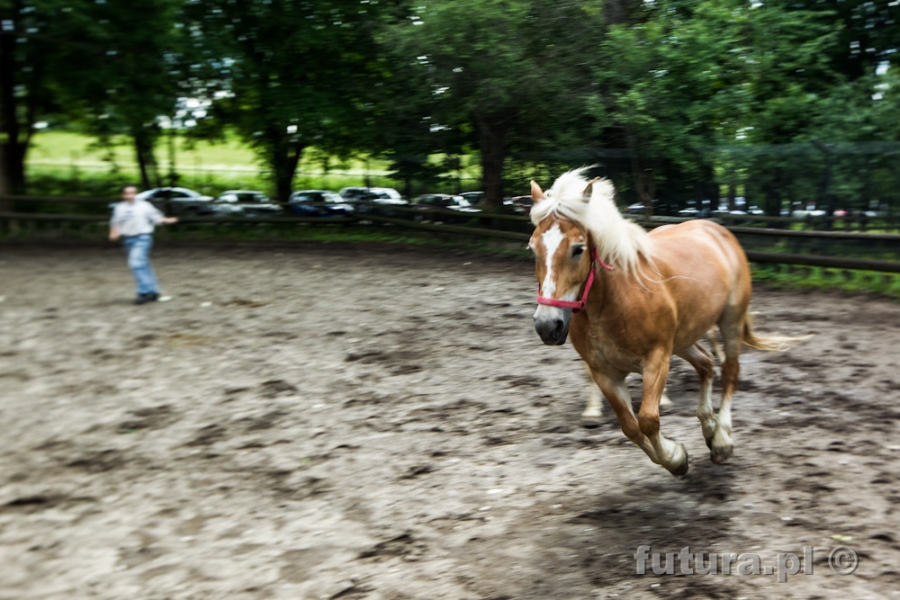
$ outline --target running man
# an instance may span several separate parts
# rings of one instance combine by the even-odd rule
[[[121,190],[122,201],[116,204],[110,223],[109,239],[114,242],[121,238],[128,257],[128,264],[135,278],[137,295],[134,304],[141,304],[156,301],[160,298],[157,281],[148,256],[153,243],[153,232],[156,225],[174,224],[179,220],[174,217],[166,217],[150,203],[136,198],[138,191],[137,186],[129,184],[124,186]]]

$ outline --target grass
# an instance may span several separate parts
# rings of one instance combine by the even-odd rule
[[[102,172],[85,171],[79,168],[47,168],[29,169],[28,190],[29,195],[53,195],[113,198],[118,197],[118,191],[123,183],[139,180],[137,172],[130,169]],[[173,184],[193,189],[201,193],[215,197],[228,189],[247,189],[262,190],[274,197],[273,182],[263,173],[217,172],[206,171],[190,173],[181,173]],[[335,173],[316,175],[301,173],[295,180],[294,189],[326,189],[337,190],[346,186],[365,185],[358,176]],[[369,178],[373,186],[397,187],[399,183],[385,177],[374,176]],[[171,185],[171,181],[164,177],[162,185]]]
[[[111,195],[104,185],[115,191],[122,182],[138,179],[139,172],[131,142],[125,137],[113,138],[109,147],[100,146],[93,138],[72,132],[60,131],[46,131],[35,134],[28,157],[29,194],[65,193],[72,195]],[[203,141],[192,142],[182,136],[176,136],[174,143],[176,180],[172,182],[167,139],[163,139],[155,152],[163,185],[177,185],[191,188],[205,194],[216,196],[227,189],[260,189],[270,194],[274,192],[267,168],[259,160],[254,152],[233,134],[218,143]],[[360,157],[343,160],[328,156],[326,169],[324,155],[313,147],[304,152],[294,184],[295,189],[326,189],[337,190],[343,187],[365,185],[367,177],[372,186],[401,187],[402,182],[388,178],[390,161]],[[468,188],[473,188],[480,170],[471,157],[464,157],[463,180]],[[445,156],[435,155],[430,157],[430,162],[439,163]],[[449,191],[440,188],[448,186],[435,186],[435,191]]]
[[[854,293],[871,293],[893,298],[900,299],[900,275],[888,273],[858,270],[849,270],[819,267],[801,267],[784,264],[752,264],[752,273],[754,281],[781,289],[804,290],[841,290]]]

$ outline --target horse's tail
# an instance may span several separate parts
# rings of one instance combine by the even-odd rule
[[[810,335],[796,337],[782,336],[764,336],[754,333],[752,325],[752,318],[748,311],[744,323],[742,337],[742,344],[750,348],[765,351],[778,352],[787,350],[797,345],[801,342],[813,336]]]

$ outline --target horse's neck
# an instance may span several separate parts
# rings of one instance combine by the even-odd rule
[[[629,310],[629,299],[636,299],[645,295],[648,291],[648,287],[654,285],[653,278],[643,277],[640,272],[652,273],[652,266],[642,257],[638,272],[609,271],[600,266],[596,267],[597,272],[595,276],[594,288],[588,299],[590,317],[615,320]]]

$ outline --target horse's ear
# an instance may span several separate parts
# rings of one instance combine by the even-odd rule
[[[531,183],[531,195],[534,203],[536,203],[545,199],[545,195],[538,183],[533,180],[529,183]]]
[[[594,179],[590,180],[584,190],[582,195],[582,199],[586,202],[590,202],[593,192],[593,184],[601,178],[596,176]]]

